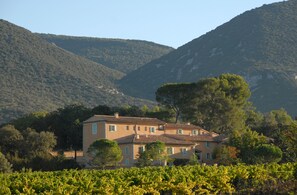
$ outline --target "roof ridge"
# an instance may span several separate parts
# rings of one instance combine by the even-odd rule
[[[161,121],[163,121],[157,118],[145,117],[128,116],[124,116],[120,115],[119,118],[138,118],[139,120],[139,118],[143,119],[141,118],[146,119],[156,119]],[[107,117],[115,118],[114,115],[95,115],[97,114],[93,115],[94,116],[98,116],[96,117],[100,116]]]

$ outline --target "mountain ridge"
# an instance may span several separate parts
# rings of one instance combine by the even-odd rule
[[[296,14],[297,8],[297,1],[292,0],[267,5],[245,12],[213,30],[195,39],[164,56],[145,65],[122,78],[119,83],[125,93],[136,97],[154,99],[154,93],[158,87],[165,83],[171,82],[193,82],[207,77],[218,76],[224,73],[232,73],[241,75],[247,80],[251,87],[252,93],[251,100],[259,110],[264,112],[283,107],[292,115],[297,115],[292,105],[297,105],[297,96],[296,92],[297,86],[296,78],[297,72],[297,58],[296,54],[297,50],[297,18]],[[144,75],[150,75],[150,79],[147,79]]]
[[[28,30],[8,22],[4,20],[0,20],[0,78],[1,76],[0,85],[0,123],[6,122],[12,119],[31,112],[43,110],[50,111],[62,106],[75,103],[82,103],[88,106],[94,106],[100,104],[112,105],[127,104],[135,105],[152,104],[152,102],[131,97],[125,95],[119,91],[114,82],[122,77],[125,74],[71,53],[49,43],[40,37],[35,35]]]
[[[117,70],[126,74],[132,71],[153,60],[158,58],[167,53],[173,50],[173,48],[152,42],[140,40],[120,39],[97,38],[93,37],[68,36],[64,35],[41,34],[36,34],[49,42],[75,54],[104,65],[110,68]]]

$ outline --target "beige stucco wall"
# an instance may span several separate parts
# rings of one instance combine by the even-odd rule
[[[97,132],[96,134],[92,134],[92,124],[94,123],[84,123],[83,126],[83,151],[85,157],[86,155],[86,153],[89,147],[92,143],[98,139],[106,138],[105,131],[105,123],[103,122],[93,122],[97,124]]]
[[[159,135],[164,134],[164,130],[159,130],[157,125],[137,125],[112,123],[98,122],[91,122],[89,123],[84,123],[83,126],[83,149],[84,157],[86,157],[86,153],[89,147],[92,143],[98,139],[102,139],[103,138],[111,140],[113,140],[131,135],[134,135],[136,131],[137,133],[138,134],[143,135],[147,134],[152,135]],[[92,134],[92,124],[94,123],[98,124],[97,125],[97,134]],[[110,125],[115,125],[116,127],[116,131],[110,131],[109,128]],[[129,157],[130,162],[134,163],[135,155],[134,154]],[[153,133],[149,131],[149,127],[153,127],[155,128],[155,132]],[[131,143],[131,151],[135,151]],[[123,159],[122,164],[125,164],[125,159]],[[127,126],[129,126],[129,128],[127,131]],[[139,149],[137,148],[136,152]]]
[[[198,129],[185,129],[179,128],[182,129],[182,133],[183,131],[182,135],[193,135],[193,130],[197,130],[198,134],[197,135],[201,134],[199,135],[201,135],[209,133],[208,132],[204,130]],[[166,130],[165,128],[165,134],[178,134],[178,129],[167,128]]]
[[[136,133],[141,135],[150,134],[155,135],[159,135],[164,134],[164,131],[162,131],[158,130],[158,126],[150,125],[138,125],[124,124],[110,123],[106,123],[106,138],[112,140],[124,137],[135,134]],[[116,127],[116,131],[109,131],[109,126],[111,125],[115,125]],[[154,127],[155,129],[155,133],[153,133],[149,131],[149,127]],[[129,127],[128,129],[126,128]]]
[[[209,142],[209,146],[207,148],[206,143],[207,142],[198,142],[196,146],[194,145],[189,146],[189,145],[182,146],[178,145],[166,145],[166,147],[165,151],[167,152],[167,148],[169,147],[173,148],[174,152],[172,155],[169,155],[170,158],[177,159],[190,159],[195,151],[196,150],[200,150],[201,152],[201,157],[200,161],[208,164],[212,163],[212,155],[215,148],[218,144],[215,142]],[[134,152],[133,155],[134,162],[136,162],[139,156],[139,147],[145,146],[145,144],[134,144],[133,147]],[[184,149],[185,147],[187,150],[186,154],[183,154],[180,149]],[[209,153],[209,159],[207,159],[207,153]]]
[[[128,167],[134,166],[135,160],[133,157],[134,155],[134,145],[132,144],[122,144],[118,146],[121,148],[122,152],[123,159],[122,160],[120,163],[121,166]]]
[[[204,142],[201,142],[197,143],[196,147],[195,148],[201,151],[202,151],[201,156],[201,160],[206,163],[210,163],[212,160],[212,155],[214,151],[214,150],[218,144],[217,142],[208,142],[208,147],[205,140]],[[207,159],[207,153],[211,154],[210,155],[210,159]]]

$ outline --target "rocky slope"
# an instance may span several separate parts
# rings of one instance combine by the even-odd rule
[[[154,94],[157,88],[164,83],[171,82],[192,82],[206,77],[217,76],[223,73],[233,73],[241,75],[248,81],[252,92],[251,100],[258,109],[264,112],[283,107],[291,114],[297,116],[297,24],[297,0],[292,0],[263,6],[259,8],[248,11],[236,17],[212,31],[190,42],[162,57],[147,64],[126,76],[119,82],[126,93],[137,97],[154,99]]]

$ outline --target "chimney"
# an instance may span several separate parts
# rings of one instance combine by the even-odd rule
[[[117,111],[115,114],[114,112],[114,117],[117,118],[119,118],[119,113]]]

